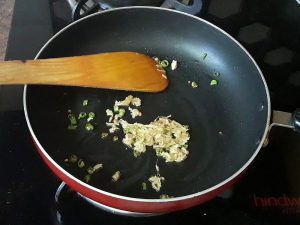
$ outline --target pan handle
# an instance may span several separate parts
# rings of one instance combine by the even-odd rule
[[[166,8],[173,9],[190,14],[195,15],[199,14],[202,8],[202,0],[192,0],[194,1],[188,0],[183,0],[180,2],[177,0],[165,0],[161,6],[161,7]],[[191,3],[191,4],[188,3],[192,2]]]
[[[269,127],[269,131],[266,138],[265,139],[263,145],[263,147],[266,147],[268,145],[269,141],[269,133],[273,126],[278,126],[293,129],[295,132],[300,133],[300,108],[298,108],[292,113],[280,111],[273,110],[272,113],[272,119],[271,123]]]
[[[272,120],[270,127],[270,129],[274,126],[278,126],[290,128],[299,133],[300,133],[300,108],[298,108],[292,113],[285,112],[281,111],[273,111]]]

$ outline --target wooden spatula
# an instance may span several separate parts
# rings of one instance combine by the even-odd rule
[[[115,52],[111,53],[106,53],[91,55],[70,57],[20,61],[0,61],[0,85],[7,84],[37,84],[54,85],[73,86],[90,87],[111,89],[126,90],[149,92],[157,92],[162,91],[167,87],[168,81],[164,70],[159,66],[155,60],[145,55],[133,52]]]

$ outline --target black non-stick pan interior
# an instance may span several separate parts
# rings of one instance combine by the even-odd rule
[[[28,86],[26,98],[29,120],[37,139],[50,156],[67,171],[82,180],[86,173],[77,167],[65,163],[64,159],[74,154],[83,159],[88,166],[103,162],[103,170],[93,175],[89,183],[95,187],[109,192],[126,196],[144,198],[157,198],[162,194],[181,196],[196,193],[216,185],[230,177],[246,164],[255,152],[265,131],[268,120],[268,100],[265,87],[257,67],[240,46],[220,30],[196,18],[172,11],[150,8],[132,8],[111,11],[89,17],[66,29],[57,36],[44,48],[39,57],[44,58],[68,56],[117,51],[136,51],[171,61],[174,59],[178,61],[178,68],[174,71],[168,70],[169,86],[167,90],[161,93],[138,93],[98,89],[66,87],[40,86]],[[171,115],[174,120],[189,126],[191,138],[189,142],[189,154],[187,159],[180,163],[165,163],[163,159],[158,159],[161,176],[166,177],[160,192],[156,192],[148,186],[147,192],[142,190],[141,184],[156,173],[155,168],[157,158],[153,150],[149,149],[146,153],[136,158],[131,151],[120,141],[124,135],[121,131],[116,133],[120,140],[116,142],[112,141],[112,135],[106,140],[100,139],[100,133],[107,131],[105,109],[112,109],[115,100],[121,100],[130,94],[142,98],[141,117],[133,121],[127,114],[125,118],[129,121],[148,123],[152,121],[158,116],[166,116]],[[96,129],[89,133],[82,127],[72,131],[67,129],[69,122],[67,115],[69,108],[76,114],[82,111],[95,112]],[[111,175],[119,169],[122,178],[117,182],[111,182]],[[89,99],[89,105],[84,108],[81,103],[85,99]],[[218,85],[210,86],[211,79],[219,80]],[[188,81],[199,83],[197,88],[192,88]],[[207,56],[203,60],[205,52]]]

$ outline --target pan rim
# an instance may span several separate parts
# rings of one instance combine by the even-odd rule
[[[244,165],[234,173],[226,179],[219,183],[213,186],[202,191],[191,194],[173,198],[167,199],[149,199],[139,198],[124,196],[105,191],[90,185],[80,180],[62,168],[59,164],[54,161],[43,147],[37,138],[34,132],[29,119],[27,108],[27,89],[28,85],[24,85],[23,98],[23,105],[26,122],[29,129],[31,135],[35,143],[41,151],[44,156],[61,172],[72,180],[88,189],[92,190],[100,194],[108,196],[119,199],[135,202],[160,203],[165,202],[174,202],[196,198],[214,191],[229,183],[239,176],[252,162],[255,158],[259,152],[268,133],[270,123],[271,111],[271,104],[268,86],[261,70],[256,62],[247,50],[234,38],[229,34],[222,29],[215,25],[210,22],[196,16],[183,12],[178,11],[171,9],[149,6],[130,6],[128,7],[123,7],[112,9],[107,10],[89,15],[71,23],[59,31],[50,38],[43,46],[36,55],[34,59],[38,59],[40,55],[47,46],[57,37],[66,30],[80,22],[88,19],[95,16],[113,11],[133,9],[143,9],[158,10],[181,14],[200,21],[212,27],[225,35],[229,38],[242,49],[252,62],[255,66],[261,77],[261,79],[264,85],[267,99],[267,118],[264,132],[261,141],[252,155]]]

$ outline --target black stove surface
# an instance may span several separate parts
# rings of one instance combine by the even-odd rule
[[[290,130],[282,128],[274,128],[271,133],[269,145],[261,151],[243,178],[229,191],[209,202],[184,211],[159,216],[144,218],[134,218],[116,215],[99,210],[87,203],[71,190],[65,189],[59,198],[59,203],[55,203],[55,194],[60,182],[46,166],[34,148],[25,120],[22,107],[22,86],[9,87],[0,87],[0,225],[52,225],[129,224],[206,224],[213,225],[238,224],[290,225],[300,224],[300,135]],[[300,106],[300,4],[295,0],[267,0],[263,1],[255,0],[205,0],[203,4],[203,8],[199,16],[219,26],[240,41],[253,56],[263,71],[270,89],[273,109],[291,111]],[[33,58],[43,44],[57,31],[71,22],[71,12],[66,2],[62,0],[51,1],[29,0],[16,0],[14,15],[7,51],[6,60]]]

